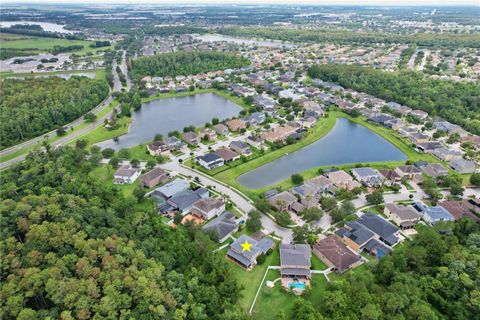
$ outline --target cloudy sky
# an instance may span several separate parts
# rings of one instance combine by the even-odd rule
[[[93,3],[97,4],[104,3],[110,3],[114,4],[125,3],[140,3],[144,4],[148,3],[161,4],[216,4],[220,3],[237,4],[251,3],[258,4],[274,4],[278,3],[287,4],[324,4],[347,5],[353,4],[354,5],[426,5],[430,6],[453,5],[473,5],[478,6],[480,12],[480,0],[335,0],[300,0],[296,1],[290,0],[209,0],[128,0],[48,0],[2,0],[3,3],[79,3]]]

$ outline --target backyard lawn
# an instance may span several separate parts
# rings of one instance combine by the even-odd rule
[[[239,284],[243,285],[244,289],[242,291],[242,297],[239,302],[239,305],[246,311],[248,311],[252,303],[261,281],[263,278],[266,270],[269,265],[280,265],[279,255],[279,251],[276,247],[273,252],[268,256],[262,265],[258,265],[254,267],[252,271],[247,271],[238,265],[230,261],[227,262],[232,272],[232,276],[237,280]],[[219,252],[222,256],[226,254],[227,248]]]

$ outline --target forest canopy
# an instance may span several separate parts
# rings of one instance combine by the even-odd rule
[[[318,65],[309,68],[308,73],[310,77],[337,83],[345,88],[349,88],[381,98],[388,102],[393,101],[415,109],[419,109],[427,112],[432,116],[438,116],[458,125],[475,134],[480,134],[480,85],[475,83],[457,82],[428,78],[422,74],[408,71],[396,72],[388,72],[366,67],[351,65],[341,65],[332,64],[328,65]]]
[[[2,94],[0,98],[0,134],[2,138],[0,144],[1,148],[9,147],[23,141],[33,138],[62,126],[80,117],[102,102],[109,95],[109,88],[107,82],[83,77],[73,77],[67,80],[57,77],[43,78],[38,76],[37,78],[15,79],[8,78],[2,81]]]
[[[133,67],[132,73],[134,77],[140,78],[144,76],[157,76],[161,77],[166,76],[191,75],[211,71],[223,70],[226,69],[246,66],[250,63],[246,58],[233,54],[220,52],[208,51],[199,51],[195,52],[180,52],[160,54],[150,57],[143,57],[132,61]]]
[[[235,320],[244,319],[243,312],[235,305],[241,290],[227,268],[225,259],[212,253],[214,243],[202,232],[194,228],[178,227],[174,229],[165,225],[148,199],[139,200],[132,196],[125,196],[118,187],[101,183],[91,170],[96,167],[94,152],[64,147],[57,149],[47,148],[47,153],[31,153],[25,161],[1,173],[0,198],[0,211],[2,222],[0,233],[1,266],[0,319],[167,319],[185,320],[192,319]]]

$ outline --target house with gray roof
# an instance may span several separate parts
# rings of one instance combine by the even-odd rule
[[[358,221],[353,221],[348,223],[343,227],[338,229],[335,233],[343,242],[345,244],[357,252],[360,252],[367,243],[376,236],[373,232],[357,222]]]
[[[159,196],[165,199],[169,199],[170,198],[178,193],[188,190],[190,186],[188,182],[183,179],[177,178],[159,187],[152,192],[151,191],[150,195],[155,196]]]
[[[257,263],[257,258],[262,254],[266,254],[269,250],[274,248],[275,243],[271,238],[265,237],[258,241],[246,235],[242,235],[231,244],[226,256],[246,269],[251,270]],[[242,245],[247,241],[252,245],[250,249],[244,251]]]
[[[242,155],[249,155],[251,154],[251,150],[249,145],[246,143],[242,141],[233,141],[229,144],[229,148],[236,152]]]
[[[195,202],[201,199],[205,199],[209,197],[209,191],[204,188],[199,188],[193,191],[191,190],[187,190],[176,194],[166,201],[171,205],[174,209],[184,214],[188,213],[192,208]]]
[[[461,159],[454,159],[449,162],[449,166],[457,172],[463,174],[467,174],[474,173],[476,169],[475,168],[475,162],[467,160]]]
[[[428,206],[422,202],[417,202],[412,205],[415,210],[419,213],[424,221],[428,223],[433,224],[437,223],[441,221],[454,221],[453,215],[449,213],[446,209],[439,205],[433,206]]]
[[[399,236],[399,229],[389,222],[380,216],[370,212],[367,212],[358,219],[356,221],[364,226],[373,232],[378,235],[380,240],[391,246],[395,244],[399,241],[398,234]]]
[[[368,187],[378,187],[382,185],[385,179],[378,170],[367,167],[362,167],[364,168],[355,168],[351,170],[353,175],[357,180],[363,184]]]
[[[238,231],[239,225],[236,217],[233,213],[229,211],[225,211],[217,217],[212,220],[202,227],[202,231],[203,230],[208,233],[214,232],[218,238],[218,242],[221,243],[225,242],[231,235]]]
[[[311,249],[309,245],[305,244],[285,244],[281,243],[279,247],[280,253],[280,262],[281,264],[280,269],[281,277],[286,279],[307,280],[311,280]]]

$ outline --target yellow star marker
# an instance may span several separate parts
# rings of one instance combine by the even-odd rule
[[[241,245],[243,249],[242,248],[242,252],[247,251],[251,251],[250,249],[252,245],[251,243],[248,243],[248,240],[245,240],[245,243],[242,243]]]

